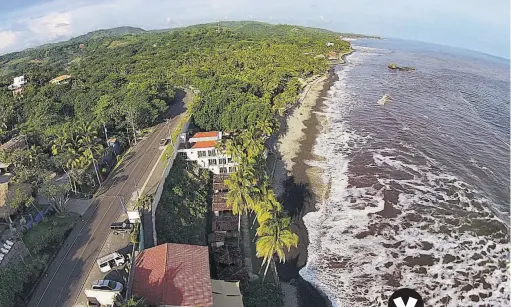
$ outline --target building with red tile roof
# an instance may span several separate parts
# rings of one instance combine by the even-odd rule
[[[133,287],[133,293],[144,298],[146,303],[157,306],[190,306],[213,307],[213,302],[212,290],[210,274],[208,247],[204,246],[177,244],[168,243],[144,250],[136,258]]]
[[[211,131],[209,132],[198,132],[196,133],[192,136],[192,140],[194,138],[201,138],[218,137],[220,133],[221,132],[215,131]]]
[[[206,149],[207,148],[214,149],[216,145],[217,141],[200,141],[202,142],[197,142],[193,144],[191,148],[195,149],[202,148]]]
[[[217,143],[222,140],[223,136],[222,132],[216,131],[212,131],[208,132],[199,132],[188,138],[188,133],[182,133],[179,138],[179,146],[178,153],[188,161],[195,161],[202,168],[210,170],[214,174],[227,174],[236,171],[236,163],[221,149],[217,148]]]

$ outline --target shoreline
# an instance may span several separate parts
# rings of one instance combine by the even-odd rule
[[[285,306],[309,306],[328,307],[332,305],[325,295],[300,276],[299,270],[307,264],[309,240],[308,232],[302,218],[309,212],[316,211],[316,204],[322,200],[327,192],[326,187],[321,181],[321,173],[318,168],[307,165],[307,161],[321,160],[321,157],[314,155],[312,151],[316,141],[317,136],[323,128],[321,113],[329,90],[338,79],[334,65],[329,69],[328,73],[313,81],[308,89],[304,88],[304,93],[301,102],[287,112],[281,120],[281,128],[276,137],[277,158],[275,163],[273,184],[278,197],[282,200],[284,206],[292,218],[291,230],[299,236],[299,246],[290,250],[285,264],[276,264],[285,294]],[[345,57],[351,53],[341,55],[344,63]],[[293,301],[292,296],[299,296]]]

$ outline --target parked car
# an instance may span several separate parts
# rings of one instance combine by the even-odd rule
[[[114,281],[110,280],[96,280],[92,282],[92,289],[95,290],[101,290],[118,291],[122,291],[123,287],[123,285],[119,282]]]
[[[117,222],[111,224],[110,229],[114,231],[113,232],[114,234],[127,233],[131,232],[131,231],[133,228],[133,224],[132,224],[128,222]]]
[[[125,257],[119,253],[115,252],[100,258],[98,260],[97,258],[97,263],[101,272],[108,272],[117,267],[124,265],[126,261]]]
[[[168,144],[169,140],[168,138],[163,138],[165,139],[161,139],[159,143],[159,147],[162,148],[166,148],[164,147]]]

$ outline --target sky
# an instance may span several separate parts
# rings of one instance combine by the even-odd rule
[[[336,31],[374,35],[385,37],[409,39],[469,49],[509,59],[510,55],[510,0],[325,0],[321,1],[315,0],[16,0],[0,0],[0,54],[16,51],[50,42],[62,41],[95,30],[123,26],[134,26],[149,30],[175,27],[221,20],[255,20],[273,23],[284,23],[318,27]]]

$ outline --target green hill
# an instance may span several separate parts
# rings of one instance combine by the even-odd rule
[[[131,34],[140,34],[146,32],[144,29],[134,27],[124,26],[125,27],[120,27],[108,29],[102,29],[90,32],[80,36],[71,39],[67,42],[73,43],[80,42],[86,42],[92,39],[98,39],[107,37],[120,36]]]

